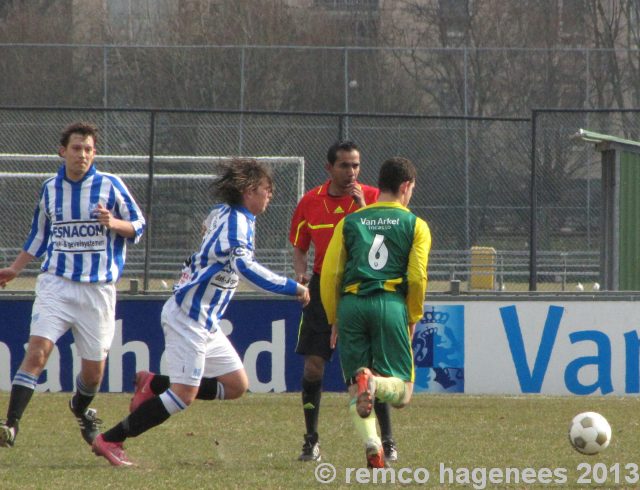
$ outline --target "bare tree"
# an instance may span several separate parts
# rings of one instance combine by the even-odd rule
[[[627,0],[616,2],[597,1],[588,4],[590,19],[591,36],[597,51],[590,55],[590,80],[592,85],[590,97],[591,106],[595,108],[617,108],[622,109],[640,107],[640,88],[638,81],[640,74],[640,31],[638,25],[640,6],[637,1]],[[640,139],[640,128],[632,115],[622,113],[610,119],[610,123],[618,134],[631,139]]]

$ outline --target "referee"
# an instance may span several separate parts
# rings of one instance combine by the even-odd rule
[[[358,146],[350,141],[338,141],[328,149],[326,168],[330,179],[306,193],[299,202],[293,216],[290,231],[290,241],[293,246],[294,267],[297,282],[309,283],[311,301],[304,309],[299,331],[296,352],[304,356],[304,371],[302,379],[302,400],[306,429],[302,451],[298,459],[302,461],[321,461],[318,431],[318,422],[325,363],[331,358],[333,350],[330,346],[331,329],[321,303],[319,285],[322,262],[336,225],[341,219],[366,205],[376,202],[379,192],[377,188],[361,184],[357,180],[360,170],[360,152]],[[397,460],[397,450],[392,434],[388,404],[379,401],[374,408],[380,424],[387,461]],[[312,244],[314,248],[313,274],[310,279],[307,275],[308,252]]]
[[[77,122],[65,128],[61,136],[59,154],[65,161],[55,176],[44,182],[34,214],[30,231],[23,248],[11,266],[0,270],[0,287],[4,287],[20,273],[27,264],[36,258],[45,257],[37,281],[27,351],[13,379],[6,421],[0,425],[0,447],[13,447],[19,430],[19,423],[36,387],[38,379],[58,339],[71,328],[81,361],[81,368],[76,380],[76,391],[70,402],[70,409],[77,420],[84,440],[90,445],[99,432],[97,427],[101,422],[89,405],[99,390],[115,329],[116,283],[121,275],[125,261],[127,243],[138,243],[146,224],[141,211],[121,179],[114,175],[98,171],[93,164],[99,130],[91,123]]]

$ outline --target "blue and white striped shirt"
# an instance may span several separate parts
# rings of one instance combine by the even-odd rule
[[[120,178],[112,174],[100,172],[93,165],[80,181],[74,182],[65,177],[65,165],[62,165],[55,176],[44,182],[41,189],[39,201],[35,209],[30,233],[22,250],[36,257],[46,254],[41,270],[78,282],[100,283],[115,283],[121,275],[126,256],[126,241],[138,243],[146,224],[141,211]],[[112,212],[114,217],[128,221],[133,225],[136,233],[135,238],[127,239],[99,224],[94,212],[99,203]]]
[[[199,251],[193,254],[187,262],[182,272],[182,276],[174,291],[176,301],[187,315],[208,330],[216,330],[219,320],[222,316],[237,287],[241,276],[257,287],[266,291],[280,294],[296,296],[297,283],[291,279],[275,274],[254,260],[255,216],[244,207],[219,204],[212,211],[206,221],[209,225]]]

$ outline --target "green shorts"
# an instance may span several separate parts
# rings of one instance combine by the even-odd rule
[[[404,298],[400,294],[389,292],[381,292],[367,296],[357,296],[349,293],[341,297],[337,312],[339,354],[344,378],[347,383],[360,367],[368,367],[380,375],[397,377],[405,381],[413,382],[415,375],[411,342],[409,335],[407,310]]]

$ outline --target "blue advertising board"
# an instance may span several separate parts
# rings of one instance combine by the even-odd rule
[[[250,389],[255,392],[282,391],[300,391],[303,365],[303,357],[295,353],[301,310],[299,303],[291,300],[237,299],[230,303],[221,326],[232,342],[243,360],[250,382]],[[101,391],[132,391],[134,375],[137,370],[148,369],[157,372],[162,370],[164,346],[164,338],[160,323],[160,315],[165,299],[130,298],[118,300],[116,311],[117,326]],[[7,300],[0,301],[0,390],[9,390],[12,378],[20,364],[28,338],[32,300]],[[57,344],[39,381],[38,391],[72,391],[79,366],[72,334],[68,332]],[[336,353],[326,367],[325,389],[329,391],[344,391],[345,387]]]
[[[228,336],[243,360],[249,378],[250,390],[254,392],[300,392],[303,367],[303,357],[295,353],[301,309],[297,301],[276,299],[246,299],[238,298],[230,303],[220,328]],[[160,323],[160,317],[165,298],[147,298],[139,296],[122,298],[118,301],[116,309],[116,330],[101,390],[111,392],[132,391],[135,371],[148,369],[155,372],[163,372],[164,337]],[[460,305],[442,305],[435,307],[425,307],[425,316],[417,325],[413,345],[416,362],[416,391],[439,392],[463,392],[464,385],[464,307]],[[32,299],[2,299],[0,303],[0,390],[10,390],[12,378],[20,364],[28,338]],[[73,391],[80,364],[71,332],[67,333],[56,345],[45,370],[39,380],[38,391]],[[325,391],[346,391],[337,352],[326,366],[324,384]]]

